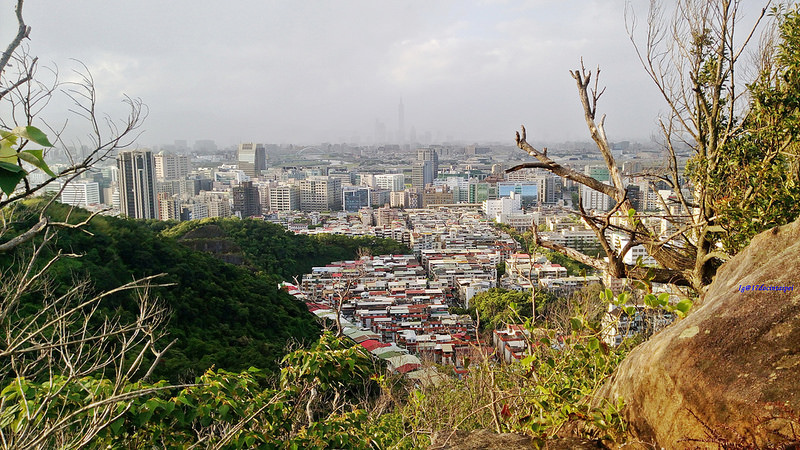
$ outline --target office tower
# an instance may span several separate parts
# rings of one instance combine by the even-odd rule
[[[607,211],[611,209],[614,204],[614,202],[612,198],[605,194],[585,186],[580,186],[581,202],[584,209],[589,210]],[[610,181],[603,181],[604,184],[612,185]]]
[[[371,204],[371,188],[367,187],[353,186],[343,187],[343,211],[356,212],[365,207],[369,207]]]
[[[263,145],[264,144],[246,143],[239,144],[237,153],[238,167],[239,169],[252,178],[259,177],[262,170],[266,170],[266,151]]]
[[[342,188],[340,180],[326,176],[315,176],[300,181],[300,190],[301,194],[300,209],[303,211],[316,211],[339,210],[342,208]]]
[[[600,181],[610,181],[610,174],[609,170],[606,166],[596,165],[586,165],[584,169],[584,173]]]
[[[434,166],[432,161],[417,161],[412,164],[412,187],[419,188],[421,189],[428,185],[433,183],[434,177]]]
[[[162,152],[154,155],[155,170],[156,178],[159,180],[175,180],[188,176],[190,170],[189,157],[185,155]]]
[[[422,148],[417,150],[417,161],[432,161],[433,179],[436,179],[438,175],[439,165],[439,161],[438,154],[436,150],[432,148]]]
[[[398,108],[398,143],[402,146],[405,142],[405,125],[404,110],[404,106],[401,98]]]
[[[119,170],[119,185],[120,213],[132,218],[151,219],[159,218],[155,194],[155,184],[154,161],[152,152],[148,150],[132,150],[130,151],[121,151],[117,157],[117,166]]]
[[[233,206],[233,211],[242,218],[257,216],[261,214],[261,207],[258,187],[254,186],[250,180],[232,188]]]

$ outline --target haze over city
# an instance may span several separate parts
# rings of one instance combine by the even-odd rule
[[[582,56],[588,68],[602,67],[601,84],[608,87],[598,109],[608,115],[607,126],[610,140],[647,140],[653,133],[662,102],[641,67],[625,29],[625,1],[479,1],[401,2],[348,1],[338,2],[262,2],[162,1],[113,2],[93,0],[78,2],[43,1],[26,4],[26,20],[32,27],[30,49],[43,66],[58,66],[63,79],[73,79],[74,58],[87,66],[95,79],[102,109],[113,117],[123,116],[122,94],[141,98],[151,111],[138,144],[152,147],[179,139],[215,139],[221,146],[251,141],[282,143],[350,142],[369,145],[379,140],[375,130],[385,127],[387,141],[398,140],[398,103],[404,103],[405,134],[430,135],[432,142],[513,142],[513,132],[524,122],[533,140],[558,141],[588,139],[574,83],[567,70],[578,68]],[[12,5],[7,1],[0,22],[3,39],[14,30]],[[648,1],[635,1],[630,4],[643,20]],[[750,24],[759,11],[745,8],[743,22]],[[60,113],[64,108],[50,107],[47,114]],[[63,116],[47,116],[55,122]]]

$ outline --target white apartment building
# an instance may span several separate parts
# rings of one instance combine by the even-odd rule
[[[635,265],[641,256],[641,263],[646,266],[658,265],[657,261],[651,256],[648,253],[643,245],[635,245],[623,257],[623,263],[630,265]],[[618,252],[629,243],[629,238],[623,234],[617,233],[613,233],[611,237],[611,244]]]
[[[171,180],[180,179],[188,176],[190,169],[189,159],[187,155],[167,153],[162,151],[154,155],[154,161],[156,178],[160,180]]]
[[[584,209],[586,210],[609,211],[615,204],[614,200],[610,197],[586,186],[581,185],[581,202]],[[609,184],[611,182],[603,181],[604,184]]]
[[[397,174],[384,174],[374,175],[374,187],[381,189],[386,189],[393,192],[399,191],[403,191],[405,188],[405,178],[404,174],[401,173]]]
[[[496,200],[485,200],[483,203],[483,210],[486,217],[494,219],[497,215],[509,215],[519,213],[521,212],[521,197],[512,191],[509,197],[503,197]]]
[[[62,203],[76,206],[85,207],[89,205],[100,203],[100,198],[99,183],[86,180],[75,180],[66,184],[63,188],[60,199]]]
[[[281,211],[286,212],[300,209],[300,192],[297,187],[290,185],[281,185],[269,188],[269,198],[270,210],[275,211]]]

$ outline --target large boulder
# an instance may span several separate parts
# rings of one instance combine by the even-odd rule
[[[758,234],[748,247],[722,266],[697,307],[687,318],[675,323],[632,351],[599,394],[610,399],[623,398],[626,405],[624,413],[629,423],[633,441],[664,448],[707,447],[720,448],[721,444],[738,445],[742,448],[800,441],[800,409],[800,221]]]

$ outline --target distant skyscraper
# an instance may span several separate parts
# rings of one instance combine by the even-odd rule
[[[401,145],[405,144],[405,127],[404,110],[404,106],[401,98],[398,108],[398,143]]]
[[[423,188],[429,184],[433,184],[434,176],[433,161],[417,161],[412,164],[412,187],[419,188]]]
[[[238,165],[239,169],[252,178],[258,177],[261,175],[261,171],[266,169],[266,151],[263,145],[264,144],[246,143],[239,144],[237,155]]]
[[[437,151],[433,148],[422,148],[417,150],[417,161],[430,161],[433,166],[433,179],[437,178],[439,167],[439,160]]]
[[[155,195],[155,181],[154,160],[152,152],[148,150],[134,150],[130,151],[121,151],[116,158],[119,172],[120,212],[124,215],[133,218],[154,219],[159,217]]]

